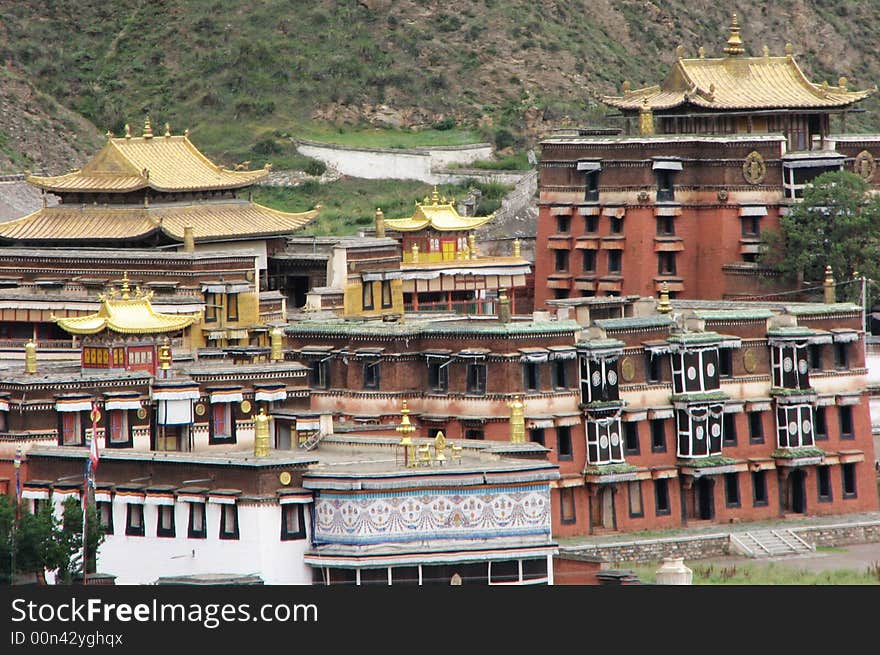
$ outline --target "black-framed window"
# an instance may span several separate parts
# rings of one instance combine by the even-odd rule
[[[467,366],[467,393],[474,394],[486,394],[486,365],[482,363],[469,363]]]
[[[112,502],[106,501],[96,501],[96,510],[99,523],[102,529],[106,535],[112,535],[114,532]]]
[[[665,419],[653,419],[650,421],[651,429],[651,448],[652,452],[666,452],[667,448],[666,441],[666,432]]]
[[[766,477],[766,470],[753,471],[751,475],[752,481],[753,503],[755,507],[768,505],[768,501]]]
[[[674,180],[675,176],[673,171],[665,169],[655,169],[657,181],[657,191],[656,200],[659,202],[674,201]]]
[[[676,275],[676,252],[664,252],[658,252],[658,275]]]
[[[818,502],[832,502],[832,490],[830,476],[830,466],[826,465],[816,467],[817,480]]]
[[[540,388],[540,371],[539,364],[535,362],[523,362],[523,387],[525,391],[538,391]]]
[[[576,522],[576,511],[574,497],[574,487],[563,487],[559,489],[560,493],[560,513],[561,523],[566,524],[571,524]]]
[[[437,392],[444,392],[448,391],[448,363],[437,363],[433,362],[428,364],[429,384],[431,390]]]
[[[560,215],[556,217],[557,227],[557,233],[562,234],[570,233],[571,217],[564,215]]]
[[[728,348],[719,348],[718,354],[719,358],[719,376],[723,378],[728,378],[733,376],[733,356],[732,349]]]
[[[599,178],[600,170],[593,170],[591,171],[587,171],[585,175],[585,201],[590,201],[597,202],[599,199]]]
[[[820,344],[813,344],[808,347],[810,369],[816,371],[823,370],[823,346]]]
[[[646,381],[650,383],[660,382],[662,379],[662,364],[664,355],[654,354],[650,352],[645,352],[645,359]]]
[[[818,406],[815,408],[814,419],[814,430],[815,440],[828,440],[827,415],[827,408],[824,406]]]
[[[207,323],[217,321],[219,312],[222,306],[222,298],[220,294],[210,292],[205,294],[205,308],[204,321]]]
[[[592,233],[596,233],[598,230],[598,216],[594,215],[585,216],[585,233],[591,234]]]
[[[569,251],[562,249],[558,249],[554,251],[555,253],[555,271],[560,272],[567,272],[569,265]]]
[[[760,234],[760,217],[756,216],[744,216],[742,219],[742,237],[758,237]]]
[[[86,445],[86,426],[90,426],[89,412],[85,411],[77,411],[73,412],[58,412],[58,445],[63,446],[82,446]]]
[[[583,249],[581,250],[582,256],[582,271],[586,273],[594,273],[596,269],[596,250]]]
[[[392,307],[393,303],[391,281],[389,280],[383,280],[381,283],[381,304],[383,309]]]
[[[485,435],[484,430],[476,428],[469,428],[465,430],[465,438],[475,440],[485,440]]]
[[[106,414],[105,441],[106,448],[129,448],[133,447],[133,438],[131,426],[132,423],[131,410],[107,410]]]
[[[842,370],[848,369],[848,343],[834,343],[834,365],[835,369]]]
[[[237,540],[240,536],[239,530],[238,507],[235,502],[230,504],[221,504],[220,507],[221,520],[220,521],[219,538],[226,540]]]
[[[749,437],[750,443],[756,444],[760,443],[764,443],[763,420],[763,412],[759,411],[752,411],[747,413],[748,415],[749,429]]]
[[[573,459],[571,432],[570,426],[556,426],[557,446],[557,452],[559,460],[569,460]]]
[[[159,505],[157,508],[157,529],[156,531],[157,537],[176,537],[175,520],[175,507],[172,505]]]
[[[855,438],[853,423],[853,418],[852,407],[847,405],[838,407],[840,434],[840,439],[845,440],[850,440]]]
[[[529,430],[529,440],[534,443],[537,443],[541,445],[545,445],[545,433],[543,428],[533,428]]]
[[[624,439],[624,452],[628,455],[640,455],[640,449],[638,425],[638,421],[629,421],[623,423]]]
[[[618,217],[610,217],[609,222],[610,227],[609,228],[610,234],[614,235],[623,233],[623,219]]]
[[[622,273],[622,250],[608,250],[608,269],[609,273]]]
[[[231,293],[226,295],[226,318],[230,321],[237,321],[239,312],[238,293]]]
[[[655,514],[658,516],[667,515],[671,514],[671,507],[670,503],[668,479],[666,478],[662,478],[654,480],[655,501]]]
[[[128,536],[144,536],[145,532],[144,521],[144,508],[143,504],[129,503],[127,505],[126,527],[125,534]]]
[[[556,288],[558,289],[553,289],[554,299],[565,299],[569,297],[570,292],[568,289],[560,288]]]
[[[310,384],[312,388],[321,389],[329,389],[330,385],[330,365],[329,360],[315,360],[310,362]]]
[[[191,502],[189,509],[188,536],[190,538],[202,539],[207,538],[206,504],[203,502]]]
[[[365,362],[363,368],[363,388],[376,390],[380,388],[380,362]]]
[[[304,505],[299,503],[294,504],[287,504],[281,505],[281,541],[296,540],[301,540],[306,538],[306,530]]]
[[[674,220],[674,216],[658,216],[656,221],[657,227],[657,236],[675,236]]]
[[[373,288],[373,283],[370,281],[364,281],[362,284],[362,306],[364,310],[370,310],[374,309]]]
[[[855,463],[846,463],[841,465],[843,496],[845,498],[853,498],[857,496],[856,472]]]
[[[727,507],[740,507],[741,503],[739,489],[739,474],[734,472],[735,473],[730,473],[724,474],[724,480],[726,504]]]
[[[209,444],[232,444],[236,443],[236,429],[235,414],[233,408],[233,403],[210,403],[210,409],[209,432]]]
[[[553,388],[558,389],[563,389],[568,387],[567,372],[567,367],[566,360],[553,360],[550,365],[552,384]]]
[[[736,414],[727,412],[723,414],[723,437],[722,446],[737,446]]]
[[[632,518],[639,518],[644,516],[644,512],[641,480],[635,480],[628,483],[629,515]]]

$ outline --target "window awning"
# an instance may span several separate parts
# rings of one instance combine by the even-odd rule
[[[301,431],[320,430],[320,422],[319,418],[313,417],[306,418],[296,418],[296,430]]]
[[[49,488],[30,488],[26,486],[22,490],[21,497],[27,499],[31,499],[44,500],[49,498],[50,492]]]
[[[105,400],[104,407],[106,411],[122,410],[137,410],[141,408],[141,402],[137,399],[115,399],[111,400]]]
[[[161,425],[185,425],[193,423],[193,407],[192,399],[180,399],[176,400],[163,400],[158,403],[158,412],[157,423]]]
[[[608,217],[623,218],[626,212],[626,207],[612,207],[605,207],[602,213],[603,215]]]
[[[491,350],[484,348],[474,348],[460,351],[455,355],[459,358],[466,359],[484,359],[487,355],[491,353]]]
[[[287,396],[287,389],[285,385],[280,387],[274,388],[265,387],[263,388],[255,387],[255,392],[254,397],[255,401],[262,401],[269,402],[286,400]]]
[[[221,403],[228,403],[243,402],[243,393],[240,387],[236,389],[215,390],[210,393],[210,401],[212,404]]]
[[[576,359],[577,355],[575,347],[571,346],[548,346],[549,354],[549,360],[563,360]]]
[[[4,411],[8,412],[9,410],[9,404],[8,400],[0,399],[0,411]]]
[[[208,503],[219,504],[227,504],[232,505],[236,504],[239,495],[241,495],[241,490],[224,490],[223,493],[211,493],[208,498]]]
[[[655,160],[652,166],[652,170],[661,170],[682,171],[682,162],[678,161],[666,160]]]
[[[144,501],[144,505],[163,506],[174,506],[174,496],[172,492],[155,493],[147,492]]]
[[[403,274],[401,270],[390,270],[388,271],[362,273],[362,278],[364,282],[389,280],[396,279],[401,279]]]
[[[250,284],[243,282],[232,282],[228,283],[218,282],[203,282],[201,285],[202,292],[213,293],[230,294],[246,292],[250,290]]]
[[[784,168],[810,168],[833,167],[831,166],[839,167],[843,165],[846,158],[841,154],[840,158],[825,158],[807,159],[787,160],[783,159],[782,163]]]
[[[556,426],[571,426],[580,424],[581,420],[581,416],[579,415],[562,416],[558,416],[555,420]]]
[[[248,338],[248,331],[245,329],[230,329],[228,332],[228,339],[243,339]]]
[[[117,490],[116,497],[118,501],[124,504],[136,504],[141,505],[145,504],[145,494],[139,491]]]
[[[577,161],[577,171],[597,171],[602,169],[601,161],[591,160],[584,161]]]
[[[846,343],[858,341],[860,336],[858,331],[851,329],[831,329],[832,336],[835,343]]]
[[[766,216],[768,213],[766,206],[740,206],[740,217],[747,217],[758,216],[756,217]]]
[[[549,351],[545,348],[535,347],[519,348],[521,362],[530,363],[542,363],[548,361]]]
[[[56,400],[55,408],[57,412],[69,412],[90,411],[92,408],[92,400],[89,398],[62,398]]]
[[[668,419],[673,418],[674,414],[674,409],[671,407],[660,407],[656,408],[650,408],[648,411],[648,420],[661,419]]]
[[[360,359],[374,359],[381,358],[384,352],[385,348],[360,348],[355,350],[353,354],[355,358]]]
[[[199,399],[200,393],[198,385],[192,384],[185,385],[156,387],[151,388],[151,399],[156,401],[193,400]]]
[[[207,329],[205,336],[206,339],[214,340],[227,339],[227,331],[225,330]]]

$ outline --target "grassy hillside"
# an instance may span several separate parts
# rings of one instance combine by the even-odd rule
[[[731,5],[707,0],[427,0],[262,0],[258,3],[235,0],[77,0],[0,0],[0,50],[5,61],[29,73],[40,90],[92,121],[101,132],[109,128],[120,134],[125,122],[139,125],[148,111],[157,127],[169,121],[176,132],[189,127],[197,144],[223,162],[295,159],[288,136],[364,135],[352,126],[379,126],[367,132],[384,146],[411,142],[400,136],[410,130],[433,128],[429,138],[459,142],[476,137],[496,139],[501,146],[519,146],[557,124],[603,122],[598,96],[618,90],[624,78],[637,86],[657,81],[673,60],[675,47],[681,43],[692,57],[701,44],[710,56],[720,53],[726,39]],[[765,43],[777,54],[789,40],[811,77],[832,82],[846,74],[853,88],[871,87],[880,77],[880,55],[874,45],[874,26],[880,22],[880,0],[780,0],[777,4],[743,0],[737,4],[747,48],[757,54]],[[861,127],[880,130],[880,120],[872,113],[860,115]],[[865,108],[878,107],[873,98]]]

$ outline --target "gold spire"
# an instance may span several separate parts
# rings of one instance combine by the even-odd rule
[[[665,314],[671,312],[672,308],[670,301],[668,283],[664,281],[661,286],[660,297],[655,309],[658,313]]]
[[[640,110],[640,134],[648,136],[654,134],[654,123],[652,110],[648,103],[648,99],[644,97],[642,106]]]
[[[113,132],[109,129],[108,129],[105,135],[106,136],[108,140],[114,137]]]
[[[436,186],[434,186],[431,199],[433,204],[436,205],[439,203],[439,197],[438,190]]]
[[[125,125],[125,138],[130,140],[131,136],[131,131],[130,126],[127,122]]]
[[[384,214],[381,208],[377,208],[375,214],[375,223],[376,237],[382,238],[386,236],[385,229],[385,221]]]
[[[145,119],[144,127],[143,132],[143,136],[145,139],[149,139],[153,137],[153,133],[150,118],[148,114]]]
[[[165,131],[164,136],[167,138],[171,136],[170,124],[167,121],[165,124]]]
[[[737,14],[733,12],[730,28],[730,35],[727,41],[727,46],[724,50],[724,52],[731,56],[743,55],[745,51],[744,46],[740,33],[740,28],[738,22]]]
[[[442,431],[438,431],[434,441],[435,459],[439,465],[443,465],[446,461],[445,451],[446,447],[446,439]]]
[[[32,339],[29,339],[25,346],[25,372],[28,374],[36,374],[37,368],[36,345]]]
[[[701,45],[698,49],[698,56],[701,60],[705,58],[705,48]]]
[[[412,439],[410,435],[417,429],[411,424],[409,416],[410,411],[408,408],[407,402],[404,398],[400,411],[401,417],[401,423],[397,426],[396,431],[402,435],[399,446],[403,448],[404,456],[404,465],[408,467],[417,465],[417,461],[415,455],[415,448]]]
[[[283,338],[284,334],[282,329],[279,327],[275,327],[270,333],[270,359],[274,362],[279,362],[284,360],[283,343]]]
[[[836,283],[833,274],[832,266],[827,265],[825,269],[825,277],[823,285],[824,297],[824,302],[827,304],[834,304],[836,301]]]
[[[513,243],[513,256],[516,257],[521,257],[521,244],[520,239],[516,238]]]
[[[121,289],[122,294],[121,296],[122,300],[130,300],[130,295],[129,293],[130,289],[129,284],[129,280],[127,272],[124,272],[123,281]]]

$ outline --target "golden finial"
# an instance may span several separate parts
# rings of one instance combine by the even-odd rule
[[[768,58],[770,56],[769,47],[765,44],[762,49],[763,56],[764,58]]]
[[[825,304],[834,304],[836,301],[836,283],[833,274],[832,266],[827,265],[825,269],[825,278],[823,284],[824,300]]]
[[[469,248],[465,243],[458,251],[458,259],[465,260],[469,259]]]
[[[440,200],[441,204],[447,204],[447,199],[444,194],[444,196],[442,196]]]
[[[377,208],[375,214],[375,225],[376,237],[381,238],[386,236],[385,227],[385,223],[384,214],[381,208]]]
[[[164,135],[166,138],[171,136],[171,132],[170,125],[167,121],[165,124],[165,130]]]
[[[848,82],[848,80],[845,76],[841,76],[838,81],[838,85],[842,90],[846,91]]]
[[[282,329],[276,326],[270,333],[270,360],[274,362],[279,362],[284,360],[283,343],[284,334]]]
[[[786,43],[785,46],[785,53],[788,57],[793,55],[793,45],[790,43]]]
[[[648,99],[643,97],[643,102],[640,111],[640,133],[643,135],[654,135],[654,123],[652,110],[648,103]]]
[[[470,259],[478,259],[478,253],[475,233],[471,232],[468,237],[469,248],[470,252]]]
[[[36,345],[32,339],[29,339],[25,346],[25,372],[28,374],[36,374],[37,370]]]
[[[411,250],[412,258],[412,263],[418,263],[419,261],[419,249],[418,245],[414,243],[412,246]]]
[[[520,239],[516,238],[513,243],[513,256],[516,257],[521,257],[521,244]]]
[[[168,338],[166,336],[164,340],[157,350],[157,358],[160,365],[160,370],[167,372],[171,368],[172,360],[173,359]]]
[[[701,45],[698,49],[698,56],[701,60],[705,58],[705,48]]]
[[[677,60],[683,58],[685,49],[683,45],[679,44],[681,45],[676,46],[675,52]]]
[[[629,80],[624,80],[622,85],[622,89],[624,94],[629,93],[631,90],[631,84]]]
[[[153,133],[150,118],[148,114],[145,119],[144,127],[143,132],[143,136],[145,139],[149,139],[153,137]]]
[[[434,205],[437,205],[439,201],[439,196],[438,191],[436,186],[434,186],[432,194],[431,199]]]
[[[130,300],[130,294],[129,279],[126,271],[124,272],[123,281],[121,289],[122,293],[122,300]]]
[[[125,136],[126,140],[131,138],[131,133],[130,126],[127,122],[124,127],[125,129]]]
[[[426,195],[423,200],[422,203],[423,205],[427,205],[430,203],[430,199],[428,195]]]
[[[663,280],[661,287],[659,300],[656,306],[656,310],[658,313],[665,314],[671,312],[672,308],[670,301],[668,283]]]
[[[112,131],[108,129],[105,135],[109,141],[111,138],[112,140],[113,136],[114,136]]]
[[[740,28],[738,22],[737,14],[734,12],[732,16],[730,28],[730,35],[727,41],[727,46],[723,51],[729,55],[734,56],[743,54],[745,51],[743,42],[740,35]]]
[[[190,130],[188,128],[184,130],[184,134],[183,132],[185,138],[188,138],[190,134]]]
[[[714,99],[715,91],[715,87],[714,83],[710,83],[709,90],[710,101]]]
[[[409,417],[410,411],[408,407],[406,399],[402,400],[400,413],[401,417],[401,422],[396,428],[397,432],[402,435],[399,446],[403,448],[404,458],[404,465],[408,467],[417,465],[415,454],[415,448],[411,436],[417,429],[412,425]]]

